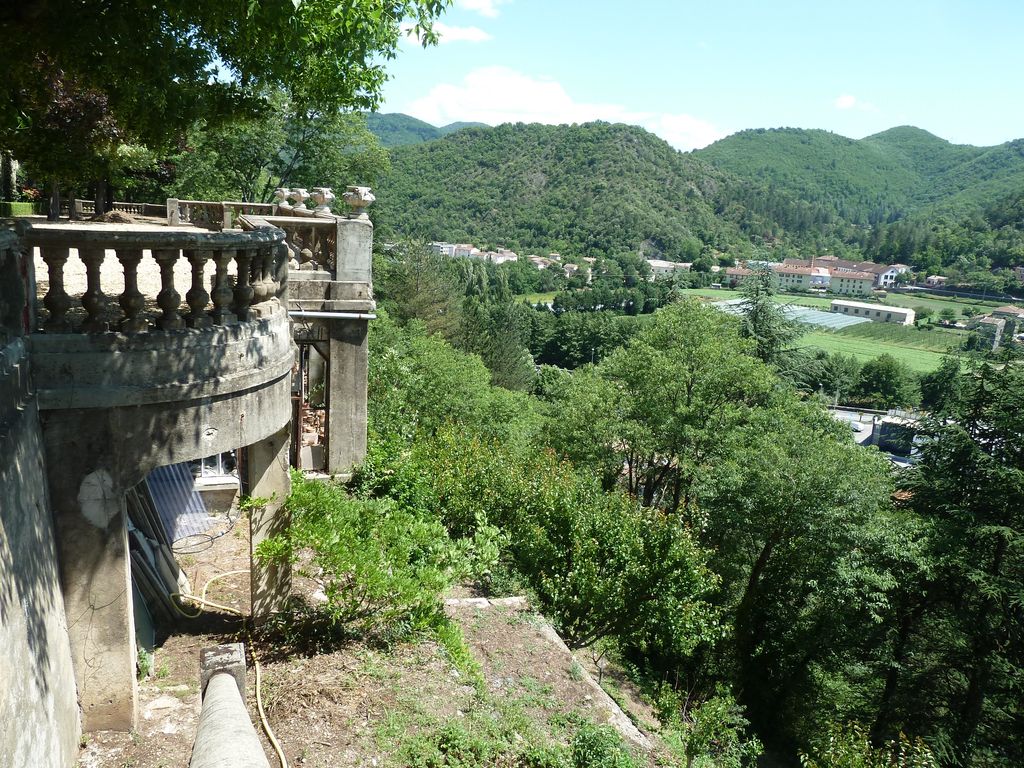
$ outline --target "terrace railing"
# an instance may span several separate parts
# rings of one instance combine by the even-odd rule
[[[164,206],[158,204],[114,201],[111,210],[142,216],[162,216],[164,212]],[[95,213],[95,201],[77,198],[62,203],[62,211],[66,214],[72,209],[78,218]]]
[[[166,211],[167,223],[172,226],[192,224],[197,227],[213,230],[230,229],[241,215],[254,215],[273,214],[276,208],[274,204],[264,203],[197,201],[169,198],[166,203]]]
[[[280,296],[286,283],[287,265],[284,231],[270,227],[255,228],[248,231],[210,232],[154,227],[115,230],[101,225],[67,226],[39,224],[26,228],[23,240],[28,247],[38,247],[47,271],[45,293],[36,312],[40,331],[48,333],[101,333],[113,331],[129,334],[208,327],[250,320],[255,306]],[[70,295],[65,283],[65,268],[72,257],[81,260],[85,268],[85,286],[80,295]],[[104,263],[118,262],[123,279],[116,282],[124,287],[114,302],[103,288]],[[140,285],[140,264],[151,259],[156,264],[147,263],[149,273],[159,272],[159,278]],[[175,266],[187,262],[188,286],[175,284]]]

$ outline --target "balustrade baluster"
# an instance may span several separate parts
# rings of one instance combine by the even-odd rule
[[[235,257],[237,272],[236,284],[234,290],[234,304],[232,308],[239,321],[248,321],[251,317],[251,306],[254,295],[254,290],[250,283],[250,271],[255,251],[251,249],[244,248],[238,250]]]
[[[252,259],[250,265],[250,284],[253,290],[253,294],[252,305],[261,304],[265,299],[266,288],[263,280],[262,267],[262,249],[257,248],[252,251]]]
[[[280,298],[286,286],[289,266],[289,253],[284,243],[280,243],[273,248],[276,255],[274,262],[273,273],[274,296]]]
[[[319,261],[322,265],[321,268],[331,272],[331,255],[334,249],[334,245],[329,233],[322,228],[319,240]]]
[[[69,256],[69,248],[65,246],[43,246],[41,250],[41,255],[48,268],[48,291],[42,302],[48,311],[49,316],[43,326],[46,331],[56,333],[65,333],[71,331],[71,322],[65,315],[73,303],[64,286],[64,268]]]
[[[319,252],[318,239],[318,232],[315,227],[309,226],[304,235],[304,239],[306,244],[306,248],[310,253],[316,269],[322,269],[318,257]]]
[[[157,321],[157,326],[164,331],[181,330],[186,326],[184,320],[178,311],[181,303],[181,297],[174,287],[174,266],[179,257],[179,251],[175,249],[153,249],[153,255],[160,268],[162,288],[157,297],[157,303],[163,313]]]
[[[233,291],[229,281],[227,269],[229,263],[235,256],[235,250],[215,250],[213,257],[216,267],[212,297],[214,308],[211,314],[212,322],[217,325],[224,325],[234,321],[235,317],[230,308],[233,297]]]
[[[203,250],[186,250],[185,255],[192,267],[192,285],[185,298],[190,310],[186,322],[189,328],[199,329],[211,327],[211,321],[206,312],[206,307],[210,299],[210,294],[205,290],[204,281],[204,268],[210,256],[210,252]]]
[[[107,298],[103,293],[101,287],[101,266],[105,256],[105,251],[101,248],[84,248],[79,248],[79,255],[86,268],[87,288],[81,299],[81,303],[88,315],[82,325],[82,330],[87,333],[104,333],[110,328],[104,317],[107,306]]]
[[[119,297],[119,301],[124,317],[119,326],[121,333],[130,334],[145,332],[148,328],[147,320],[138,316],[145,307],[145,298],[138,288],[137,269],[143,257],[143,252],[141,248],[119,248],[116,253],[123,269],[125,286],[124,291]]]
[[[262,262],[262,277],[264,288],[262,301],[268,301],[276,296],[276,289],[274,275],[274,262],[275,254],[277,250],[276,246],[265,246],[260,249],[260,255]]]

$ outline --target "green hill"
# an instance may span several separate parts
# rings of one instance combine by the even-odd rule
[[[484,123],[478,122],[474,122],[458,121],[442,126],[437,129],[440,135],[444,135],[467,128],[489,128],[490,126]]]
[[[416,118],[400,113],[372,113],[365,113],[368,128],[380,141],[383,146],[389,148],[431,141],[459,130],[470,127],[489,127],[482,123],[462,122],[455,122],[441,127],[437,127]]]
[[[715,166],[746,179],[759,181],[811,203],[820,205],[854,224],[865,225],[889,221],[920,211],[965,212],[975,210],[1024,185],[1024,141],[1016,141],[993,147],[958,146],[920,129],[904,125],[856,141],[824,131],[785,128],[741,131],[694,153]]]
[[[921,186],[921,177],[909,163],[882,142],[855,141],[826,131],[784,128],[741,131],[696,152],[697,156],[716,166],[744,178],[764,183],[775,189],[786,191],[804,200],[822,205],[847,220],[859,224],[876,223],[905,210],[917,189]]]
[[[693,153],[681,153],[640,127],[599,123],[557,126],[516,124],[479,128],[453,124],[451,134],[401,115],[390,115],[390,142],[405,141],[391,150],[392,169],[378,184],[378,202],[373,215],[384,237],[406,236],[582,255],[611,255],[628,251],[683,261],[717,250],[741,259],[759,245],[772,250],[777,257],[812,252],[909,264],[922,271],[956,270],[952,277],[977,285],[991,267],[1006,268],[1024,263],[1024,226],[1017,214],[1024,185],[1024,139],[989,148],[954,145],[923,130],[903,125],[857,141],[820,130],[780,129],[743,131]]]
[[[391,172],[379,183],[374,218],[382,233],[485,244],[503,244],[526,249],[550,249],[582,254],[605,254],[641,250],[647,255],[686,260],[696,257],[705,243],[721,249],[745,239],[736,224],[716,215],[717,191],[731,181],[698,158],[678,152],[662,140],[638,127],[601,123],[555,126],[519,123],[481,130],[462,130],[435,141],[393,148]]]
[[[388,148],[432,140],[440,137],[440,131],[436,127],[425,122],[401,113],[391,113],[385,114],[372,112],[365,114],[367,122],[367,127],[380,141],[382,145]]]

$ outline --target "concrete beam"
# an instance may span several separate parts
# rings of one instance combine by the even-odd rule
[[[329,347],[327,401],[327,472],[333,475],[348,473],[366,457],[367,441],[368,320],[331,320],[329,324]]]
[[[284,505],[291,489],[289,460],[290,428],[286,424],[282,429],[263,440],[248,446],[245,467],[250,497],[268,499],[266,504],[250,511],[251,615],[257,619],[268,617],[272,613],[284,610],[291,588],[290,567],[286,564],[259,564],[255,557],[256,547],[267,538],[285,533],[290,525],[290,517]]]
[[[116,484],[110,472],[101,467],[85,473],[79,463],[69,461],[62,465],[50,465],[49,473],[61,568],[64,603],[83,730],[133,730],[137,723],[136,646],[126,523],[125,490]]]

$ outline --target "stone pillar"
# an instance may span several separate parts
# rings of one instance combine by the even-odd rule
[[[334,475],[351,473],[353,466],[365,459],[367,444],[368,320],[329,320],[329,361],[326,399],[328,432],[327,439],[327,472]]]
[[[285,533],[290,523],[290,518],[283,506],[290,492],[289,458],[290,428],[287,424],[270,437],[248,446],[245,469],[249,495],[254,498],[263,498],[269,501],[263,506],[250,511],[251,570],[251,615],[258,620],[284,609],[291,587],[290,568],[286,565],[264,565],[257,562],[254,556],[257,545],[268,537]]]
[[[125,491],[105,468],[88,469],[86,462],[67,453],[57,454],[65,460],[52,460],[52,449],[48,458],[49,482],[54,511],[66,615],[74,669],[82,715],[82,730],[134,730],[137,722],[136,652],[130,564],[127,539]]]
[[[372,267],[373,225],[367,216],[364,215],[358,218],[337,218],[336,270],[334,280],[344,282],[372,283]]]

